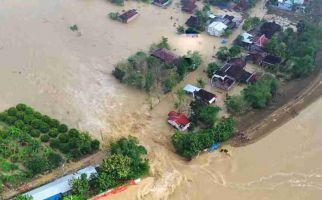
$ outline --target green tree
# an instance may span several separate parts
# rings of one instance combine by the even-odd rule
[[[199,120],[208,126],[212,127],[218,119],[218,115],[221,108],[216,106],[204,106],[200,111],[199,116]]]
[[[236,57],[241,54],[242,50],[242,47],[241,47],[237,45],[233,45],[229,50],[229,55],[231,58]]]
[[[15,200],[33,200],[33,197],[29,195],[19,195],[14,198],[12,199]]]
[[[73,194],[80,195],[78,196],[84,197],[88,197],[89,191],[90,191],[90,187],[88,179],[86,174],[81,174],[80,178],[74,178],[70,181],[69,185],[70,183],[72,190]],[[86,199],[88,198],[83,198]]]
[[[235,114],[240,114],[246,112],[249,107],[248,103],[244,98],[243,96],[239,95],[237,96],[229,96],[225,102],[227,109],[230,113]]]
[[[63,200],[83,200],[87,198],[76,195],[70,195],[63,197]]]
[[[124,6],[124,0],[110,0],[111,2],[112,3],[120,6]]]
[[[125,156],[121,154],[113,154],[112,156],[102,162],[101,168],[102,172],[109,174],[113,179],[118,180],[126,180],[129,176],[131,169],[131,158],[127,156]]]
[[[313,71],[315,66],[314,65],[314,60],[311,56],[307,55],[304,55],[306,56],[300,58],[298,57],[293,58],[291,62],[292,62],[291,69],[290,67],[289,71],[291,74],[292,78],[298,78],[303,77],[308,75]]]
[[[277,37],[279,36],[274,35],[266,46],[267,49],[269,53],[279,57],[285,58],[287,55],[287,45],[282,41]]]
[[[212,78],[212,77],[217,70],[221,68],[220,67],[217,63],[213,62],[211,63],[209,63],[207,67],[207,70],[206,70],[208,78]]]
[[[257,17],[251,17],[247,19],[246,19],[243,24],[242,29],[246,31],[249,31],[253,29],[257,26],[259,25],[260,21],[261,20]]]
[[[189,68],[190,71],[193,71],[197,69],[202,63],[202,59],[201,54],[197,51],[192,51],[194,52],[188,51],[187,56],[187,57],[191,59],[191,66]]]
[[[31,157],[27,157],[24,163],[25,167],[34,175],[41,173],[49,169],[47,168],[49,167],[47,161],[42,156],[38,155],[34,155]]]
[[[182,89],[180,89],[176,91],[177,102],[176,100],[175,105],[175,106],[178,111],[178,112],[182,112],[182,110],[185,105],[186,100],[185,95],[186,97],[185,91]]]
[[[216,54],[217,58],[222,61],[224,61],[228,60],[229,56],[230,56],[229,51],[229,49],[225,46],[222,47],[221,46]]]

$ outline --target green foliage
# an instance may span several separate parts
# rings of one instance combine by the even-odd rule
[[[181,34],[185,33],[185,27],[181,25],[177,27],[177,33]]]
[[[224,61],[228,60],[229,56],[230,56],[229,53],[229,49],[225,46],[221,47],[220,47],[216,54],[217,58],[222,61]]]
[[[190,159],[195,156],[201,151],[205,149],[210,147],[211,145],[219,142],[223,142],[227,140],[233,136],[234,132],[235,122],[232,118],[228,118],[221,121],[214,127],[209,129],[205,129],[195,133],[185,133],[177,132],[173,135],[171,139],[177,153],[185,158]]]
[[[13,108],[9,108],[8,111],[8,115],[11,116],[16,116],[17,110],[15,107],[11,107]]]
[[[50,129],[50,130],[48,134],[50,137],[55,138],[58,136],[59,132],[57,128],[54,128]]]
[[[60,124],[62,125],[59,125],[58,130],[60,133],[64,133],[68,131],[68,126],[64,124]]]
[[[261,20],[257,17],[249,17],[251,18],[247,18],[244,22],[242,28],[243,30],[248,31],[252,30],[253,29],[260,24]]]
[[[30,134],[31,136],[36,138],[40,136],[40,131],[36,129],[32,129],[34,130],[31,130]]]
[[[122,70],[120,66],[118,66],[112,71],[112,75],[117,79],[122,82],[124,77],[125,77],[126,73],[124,69],[123,68]]]
[[[75,24],[71,26],[70,25],[70,30],[74,32],[79,30],[77,25]]]
[[[110,2],[119,6],[124,6],[124,0],[110,0]]]
[[[223,34],[224,37],[229,37],[233,32],[234,31],[230,28],[227,28]]]
[[[231,58],[236,57],[240,55],[242,51],[242,47],[235,45],[233,45],[229,50],[229,55]]]
[[[181,112],[185,104],[186,100],[185,95],[186,97],[186,94],[184,90],[182,89],[180,89],[176,91],[177,102],[176,100],[175,105],[175,106],[179,113],[180,112]]]
[[[19,195],[14,198],[12,199],[15,200],[33,200],[32,196],[28,195]]]
[[[198,114],[198,120],[202,122],[208,126],[212,127],[218,119],[218,115],[221,108],[216,106],[203,106],[200,110]]]
[[[50,152],[47,156],[49,166],[53,169],[58,167],[62,165],[64,161],[64,160],[58,153]]]
[[[47,142],[50,140],[50,136],[47,134],[45,134],[41,136],[40,139],[41,141],[46,143]]]
[[[287,56],[287,45],[279,38],[275,35],[274,35],[266,46],[268,52],[273,55],[284,58]]]
[[[47,171],[49,167],[47,162],[45,158],[39,155],[32,155],[34,156],[25,158],[25,160],[24,164],[29,171],[34,175]]]
[[[246,101],[254,108],[262,108],[266,106],[269,102],[277,90],[278,86],[278,80],[271,76],[265,76],[260,80],[248,86],[243,90],[243,94]]]
[[[187,55],[186,56],[186,57],[191,59],[191,61],[190,65],[188,69],[189,71],[193,71],[197,69],[202,63],[202,59],[201,54],[197,51],[192,51],[194,52],[188,51]]]
[[[207,67],[207,70],[206,70],[208,78],[212,78],[213,74],[219,69],[221,68],[217,63],[213,62],[211,63],[209,63]]]
[[[244,96],[240,96],[242,95],[238,96],[229,96],[225,102],[227,110],[231,113],[234,114],[241,114],[247,111],[249,107],[249,106],[248,102],[244,99]]]
[[[158,49],[163,48],[170,50],[171,49],[170,45],[168,41],[168,38],[164,37],[162,37],[161,41],[159,43],[155,44],[153,43],[150,48],[150,51],[153,51]]]
[[[179,77],[178,74],[173,71],[170,72],[170,73],[163,83],[164,87],[164,90],[166,93],[172,91],[172,90],[176,85],[178,81]]]
[[[120,14],[117,12],[110,12],[108,15],[110,19],[114,20],[118,20],[118,18]]]
[[[202,78],[198,78],[197,81],[197,83],[198,87],[203,88],[205,87],[206,83]]]
[[[63,200],[84,200],[85,197],[82,197],[78,195],[67,195],[69,196],[65,196],[64,195]]]
[[[86,174],[81,174],[80,178],[74,178],[70,181],[69,185],[70,184],[72,189],[72,193],[79,196],[84,197],[88,197],[90,190],[89,180],[88,179]],[[83,198],[85,199],[87,198]]]

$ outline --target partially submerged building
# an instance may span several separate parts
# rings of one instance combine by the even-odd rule
[[[201,102],[205,103],[209,105],[215,102],[216,100],[216,95],[213,94],[203,89],[201,89],[199,90],[194,92],[194,95],[195,99]]]
[[[127,11],[120,15],[118,19],[123,23],[128,23],[132,21],[136,18],[137,18],[139,14],[138,13],[136,10],[137,9],[131,9]]]
[[[198,17],[195,16],[191,16],[186,22],[185,24],[189,27],[197,30],[204,30],[204,29],[203,25],[201,21]]]
[[[170,0],[153,0],[152,4],[153,4],[160,7],[165,8],[166,8],[173,2]]]
[[[189,13],[192,13],[190,14],[195,13],[193,12],[197,9],[196,0],[183,0],[182,3],[182,11]]]
[[[280,64],[282,61],[283,60],[279,57],[272,55],[268,55],[264,58],[263,59],[261,63],[261,66],[268,67],[269,67]]]
[[[264,34],[268,39],[272,38],[273,35],[277,32],[278,32],[282,30],[282,27],[278,24],[274,22],[266,22],[260,27],[260,31],[262,35]]]
[[[190,122],[188,118],[185,114],[181,113],[178,113],[174,111],[172,111],[168,113],[168,120],[167,118],[168,123],[175,127],[176,128],[181,131],[184,131],[188,129],[190,125]]]
[[[207,33],[210,35],[219,37],[223,35],[228,27],[227,25],[222,22],[218,21],[216,21],[212,22],[212,23],[208,25],[207,29]]]
[[[170,63],[174,62],[177,58],[177,55],[176,55],[172,52],[169,50],[165,48],[160,48],[162,49],[158,49],[152,52],[151,55],[157,58],[166,63]]]
[[[96,168],[95,166],[90,166],[75,172],[77,173],[67,175],[47,184],[44,185],[40,187],[30,191],[24,194],[25,195],[30,195],[33,199],[34,200],[57,200],[62,198],[64,194],[65,194],[71,191],[70,181],[75,178],[79,178],[82,174],[86,174],[89,179],[91,175],[93,175],[97,173]]]

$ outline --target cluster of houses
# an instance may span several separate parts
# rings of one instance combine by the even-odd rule
[[[306,7],[305,5],[308,3],[308,0],[276,0],[278,1],[271,5],[271,6],[276,8],[279,9],[289,11],[299,10],[304,11]]]
[[[248,55],[244,57],[245,61],[265,67],[268,67],[280,64],[283,60],[281,58],[273,55],[268,54],[265,48],[266,44],[267,45],[274,34],[282,30],[282,27],[278,24],[274,22],[265,22],[260,28],[258,31],[256,31],[252,34],[246,32],[241,34],[240,41],[241,42],[243,46],[247,47],[248,51]]]
[[[201,30],[205,29],[208,34],[212,36],[216,36],[219,37],[223,35],[227,29],[232,29],[236,28],[240,25],[241,21],[241,20],[233,16],[229,15],[215,15],[209,12],[208,13],[208,20],[205,26],[202,21],[196,16],[192,16],[187,20],[185,24],[189,27],[197,30]]]

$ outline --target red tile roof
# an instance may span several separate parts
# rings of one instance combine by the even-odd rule
[[[168,120],[175,122],[176,124],[185,126],[190,123],[190,122],[185,114],[174,112],[176,111],[173,111],[169,112],[168,116]]]
[[[262,35],[256,40],[255,44],[259,45],[260,46],[265,46],[269,41],[269,40],[265,35],[264,33],[263,35]]]

